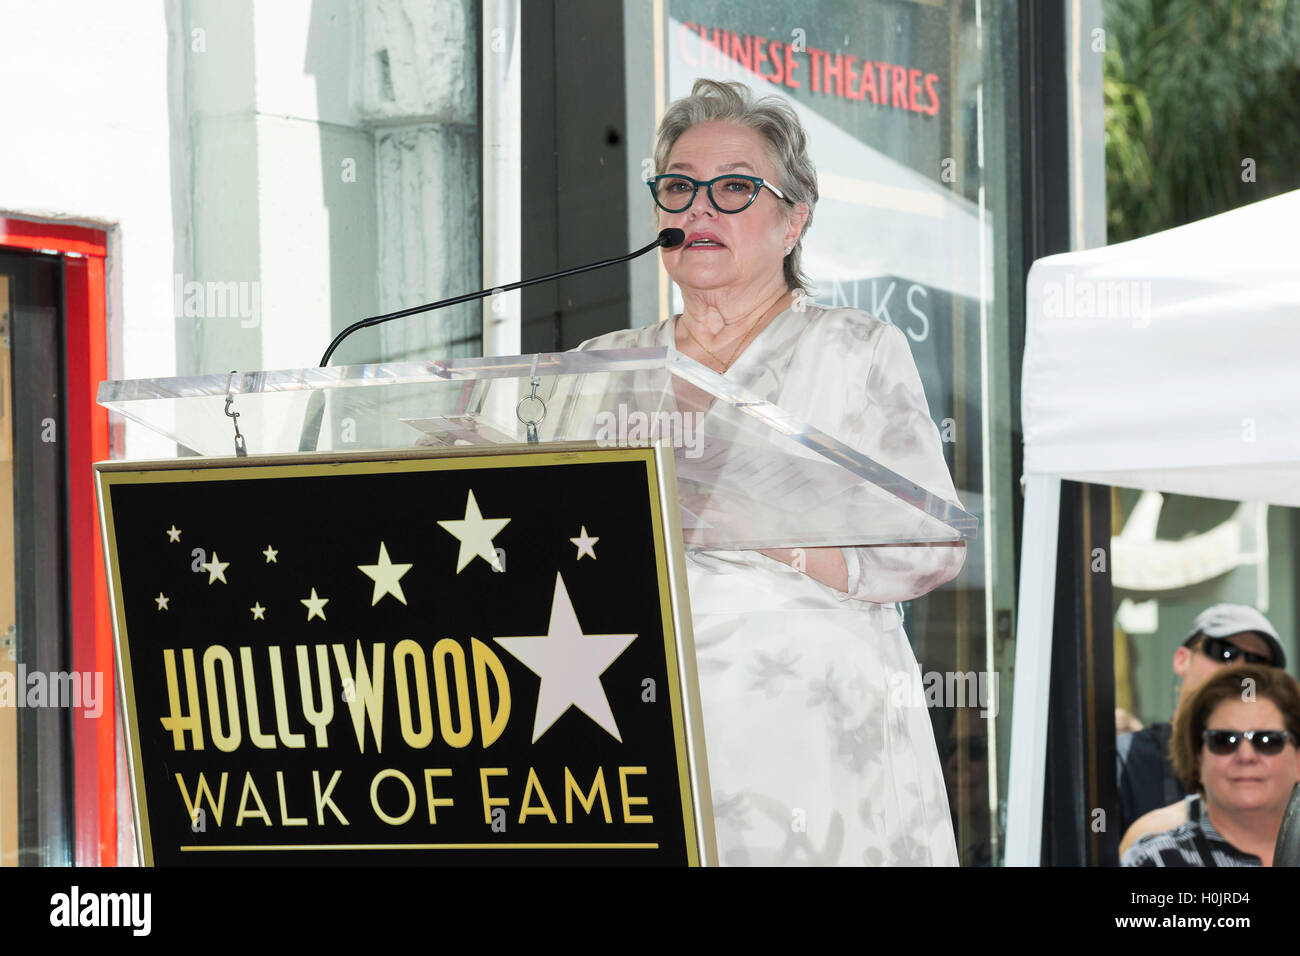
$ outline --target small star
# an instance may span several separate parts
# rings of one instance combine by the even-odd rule
[[[464,519],[442,520],[436,522],[460,541],[457,566],[457,574],[476,557],[481,557],[495,570],[502,571],[492,540],[511,519],[507,518],[483,518],[471,489],[468,494]]]
[[[258,601],[250,610],[252,612],[254,620],[264,620],[264,614],[265,610]]]
[[[217,553],[214,551],[210,562],[201,564],[201,567],[209,572],[209,585],[219,580],[223,583],[228,583],[225,577],[224,570],[229,566],[230,562],[220,562]]]
[[[168,608],[169,598],[167,597],[160,591],[159,595],[154,599],[158,606],[157,610],[167,610]]]
[[[265,555],[267,563],[278,563],[277,560],[278,551],[274,549],[269,545],[262,553]]]
[[[358,569],[374,581],[372,607],[384,596],[390,594],[403,604],[407,604],[400,582],[401,577],[411,569],[412,564],[395,564],[390,561],[385,544],[381,540],[377,565],[357,565]]]
[[[176,543],[180,541],[181,530],[177,529],[173,523],[172,527],[165,532],[169,537],[171,543]]]
[[[308,609],[307,621],[309,621],[315,616],[319,616],[321,620],[326,620],[323,610],[325,604],[328,603],[329,599],[318,597],[315,588],[312,588],[310,599],[300,599],[300,603],[304,604]]]
[[[597,537],[589,537],[584,524],[581,528],[580,537],[568,539],[578,547],[577,560],[579,560],[585,555],[590,555],[595,561],[594,544],[600,539]]]

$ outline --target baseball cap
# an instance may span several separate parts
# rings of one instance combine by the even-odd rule
[[[1244,632],[1254,632],[1259,634],[1269,646],[1275,667],[1286,668],[1286,657],[1276,630],[1268,619],[1256,609],[1245,605],[1224,603],[1211,606],[1197,615],[1183,645],[1190,646],[1198,636],[1221,638]]]

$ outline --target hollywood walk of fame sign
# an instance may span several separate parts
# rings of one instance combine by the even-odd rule
[[[597,447],[590,442],[397,453],[117,463],[97,465],[141,857],[147,865],[702,864],[715,858],[671,450]]]

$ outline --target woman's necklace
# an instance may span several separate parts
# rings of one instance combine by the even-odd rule
[[[722,373],[725,374],[733,363],[744,345],[767,316],[763,315],[753,323],[745,335],[733,350],[728,360],[724,361],[697,338],[690,329],[689,321],[684,323],[689,337],[703,350],[722,366]]]

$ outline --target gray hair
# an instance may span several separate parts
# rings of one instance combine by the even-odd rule
[[[780,180],[777,186],[793,204],[805,203],[809,212],[804,227],[783,264],[784,276],[788,288],[809,290],[809,281],[801,267],[802,238],[812,223],[812,213],[819,197],[815,167],[807,153],[806,136],[797,114],[782,98],[773,95],[757,98],[749,87],[739,82],[726,82],[697,78],[689,96],[674,101],[665,112],[657,131],[654,160],[656,172],[663,173],[670,153],[678,138],[689,128],[706,122],[723,121],[749,127],[762,135],[768,147],[769,156]],[[785,214],[788,221],[792,206],[787,206]]]

